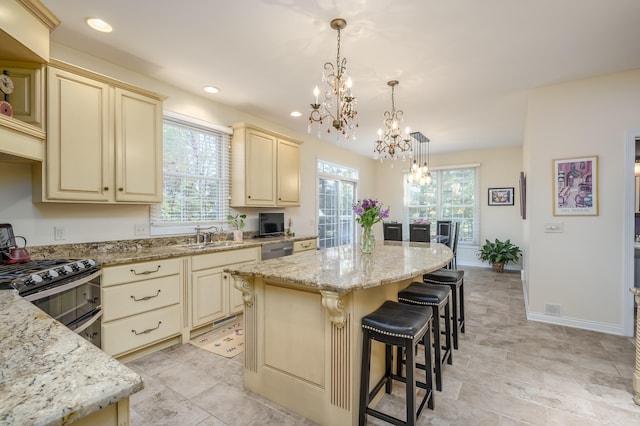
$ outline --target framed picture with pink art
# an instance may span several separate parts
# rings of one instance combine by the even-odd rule
[[[553,178],[553,216],[598,216],[598,156],[576,158],[558,159],[552,161]]]

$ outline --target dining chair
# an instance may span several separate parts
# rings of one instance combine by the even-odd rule
[[[444,244],[451,248],[452,238],[452,220],[443,221],[439,220],[436,223],[436,234],[437,238],[436,241]]]
[[[399,241],[403,241],[403,234],[402,223],[389,222],[391,223],[383,223],[383,236],[384,240]]]

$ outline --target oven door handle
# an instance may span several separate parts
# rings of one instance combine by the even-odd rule
[[[24,299],[31,302],[50,296],[58,294],[64,292],[82,285],[93,280],[101,275],[103,271],[99,269],[98,271],[80,279],[71,282],[66,284],[59,285],[43,291],[24,296]]]
[[[80,318],[75,322],[79,322],[82,320],[86,319],[87,317],[92,318],[88,321],[87,321],[79,327],[73,330],[76,334],[80,334],[82,332],[97,321],[102,317],[103,311],[99,308],[98,307]]]

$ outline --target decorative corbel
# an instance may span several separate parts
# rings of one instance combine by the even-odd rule
[[[253,286],[253,279],[248,280],[244,277],[239,275],[232,275],[234,282],[234,287],[242,292],[242,297],[244,304],[248,307],[252,307],[254,303],[255,299],[255,292]]]
[[[322,298],[322,304],[325,309],[329,312],[330,316],[330,321],[338,328],[343,328],[346,322],[346,317],[343,303],[340,297],[339,293],[328,291],[320,291]]]

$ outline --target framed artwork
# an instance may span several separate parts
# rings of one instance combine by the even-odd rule
[[[493,206],[514,205],[514,187],[507,187],[503,188],[488,188],[488,205]]]
[[[598,215],[598,169],[597,165],[598,159],[597,155],[589,157],[584,157],[553,160],[552,164],[553,180],[553,216],[571,216]]]
[[[526,220],[526,177],[524,172],[520,172],[519,186],[520,192],[520,205],[521,215],[523,220]]]

